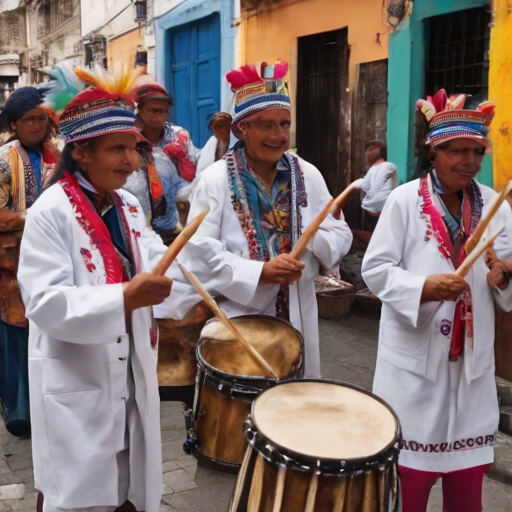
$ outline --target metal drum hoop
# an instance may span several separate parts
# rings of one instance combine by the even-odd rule
[[[206,362],[201,353],[201,339],[196,348],[196,358],[198,366],[206,376],[206,380],[211,387],[221,394],[230,398],[250,402],[265,389],[272,387],[279,381],[266,377],[231,374],[218,369]],[[302,346],[304,346],[303,338],[300,332],[292,326],[292,324],[280,318],[263,315],[244,315],[231,318],[236,320],[241,319],[271,319],[282,323],[292,328],[299,337],[302,342]],[[302,363],[304,356],[303,351],[296,366],[295,365],[287,379],[294,376],[302,377]],[[211,318],[205,325],[219,320],[215,318]]]
[[[402,439],[401,429],[398,417],[388,404],[379,397],[359,386],[329,379],[307,379],[279,381],[273,387],[295,382],[316,382],[339,385],[359,391],[371,397],[386,407],[395,420],[397,428],[396,438],[376,454],[371,456],[341,460],[337,459],[321,459],[300,453],[280,445],[261,434],[254,419],[254,402],[251,408],[251,413],[244,425],[245,436],[249,444],[268,461],[277,464],[300,471],[326,476],[358,476],[368,470],[377,469],[381,472],[398,463],[398,457]]]

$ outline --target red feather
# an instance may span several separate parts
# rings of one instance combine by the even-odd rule
[[[440,89],[431,99],[427,96],[427,101],[428,101],[434,105],[436,113],[442,112],[442,111],[446,110],[447,102],[447,94],[445,90],[444,89]]]
[[[235,91],[246,85],[250,83],[261,82],[263,81],[257,72],[255,66],[251,65],[252,66],[243,66],[237,70],[233,70],[227,73],[226,77],[227,81],[231,84],[231,90]]]
[[[281,61],[277,61],[274,65],[274,79],[281,79],[285,77],[288,71],[288,63],[286,62]]]

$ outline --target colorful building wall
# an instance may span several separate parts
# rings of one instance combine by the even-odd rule
[[[400,182],[405,182],[411,179],[415,170],[414,141],[415,104],[417,99],[425,97],[426,42],[425,23],[427,18],[482,6],[489,5],[489,0],[415,0],[411,18],[404,23],[396,33],[389,36],[388,100],[388,159],[397,165]],[[505,116],[510,110],[512,99],[506,94],[508,84],[509,96],[512,86],[506,81],[506,73],[512,71],[512,58],[510,51],[512,39],[510,5],[510,0],[494,0],[493,9],[497,10],[495,25],[491,32],[490,72],[489,79],[489,99],[497,103],[499,115],[489,135],[495,144],[495,156],[487,155],[478,178],[484,185],[493,186],[493,158],[497,177],[505,173],[503,165],[498,159],[504,159],[512,150],[504,147],[506,138],[496,126],[505,122],[505,132],[507,126]],[[507,54],[507,40],[509,44]]]
[[[298,38],[318,33],[332,31],[348,26],[348,42],[350,46],[349,87],[353,87],[356,81],[358,64],[388,58],[388,30],[383,21],[382,0],[360,0],[356,2],[347,0],[286,0],[260,12],[243,11],[241,15],[240,35],[241,47],[241,64],[250,64],[262,61],[273,62],[277,57],[290,62],[290,90],[293,107],[296,97],[297,61]],[[292,126],[292,146],[295,140],[295,130]],[[296,117],[293,109],[292,118]]]
[[[508,0],[494,0],[493,5],[494,16],[490,47],[490,60],[489,91],[490,99],[496,102],[497,106],[496,113],[492,126],[491,135],[493,142],[493,167],[494,189],[501,190],[512,177],[512,63],[512,2]]]
[[[115,63],[120,63],[128,65],[130,67],[134,67],[136,51],[138,45],[144,45],[145,33],[137,27],[134,29],[124,34],[107,41],[107,56],[109,69],[113,69]]]

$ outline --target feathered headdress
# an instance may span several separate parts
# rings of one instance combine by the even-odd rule
[[[427,137],[423,137],[417,133],[417,140],[424,140],[426,145],[432,148],[444,142],[457,138],[470,138],[484,145],[489,152],[492,145],[487,136],[488,131],[494,115],[495,103],[487,101],[480,104],[476,110],[464,110],[463,108],[466,98],[466,94],[453,95],[448,97],[445,90],[441,89],[432,97],[427,95],[427,100],[418,100],[416,104],[417,112],[421,113],[426,122],[417,124],[417,131],[423,130]]]
[[[55,70],[44,70],[44,73],[48,74],[53,80],[38,87],[44,95],[44,102],[42,105],[57,126],[59,117],[69,103],[84,89],[86,85],[74,72],[72,64],[67,61],[64,61],[57,64]]]
[[[93,87],[80,92],[66,107],[60,118],[59,127],[61,132],[65,137],[66,143],[80,141],[112,133],[129,133],[135,136],[137,140],[146,142],[139,131],[134,126],[136,119],[133,102],[134,90],[137,85],[137,79],[143,72],[142,68],[129,68],[125,66],[118,66],[110,73],[97,65],[93,71],[77,68],[73,69],[76,76]]]
[[[264,62],[259,65],[243,66],[236,70],[230,71],[226,76],[227,81],[231,84],[231,89],[235,94],[235,114],[232,124],[234,128],[244,119],[261,111],[270,108],[281,108],[290,109],[290,103],[288,85],[285,79],[288,69],[288,63],[278,60],[271,66]]]

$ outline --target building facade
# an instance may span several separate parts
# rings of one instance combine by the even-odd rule
[[[290,62],[289,77],[292,105],[292,146],[296,146],[298,153],[318,167],[324,176],[332,194],[340,193],[352,180],[360,177],[365,172],[364,147],[365,141],[377,138],[386,139],[387,81],[388,34],[390,30],[383,21],[382,0],[361,0],[357,2],[333,0],[276,0],[272,1],[243,0],[240,22],[241,59],[244,65],[263,61],[271,63],[279,58]]]
[[[488,99],[497,103],[496,116],[490,131],[490,137],[493,141],[493,154],[486,156],[479,179],[483,183],[501,189],[512,176],[509,170],[510,142],[508,131],[511,94],[510,75],[512,68],[511,46],[512,14],[509,1],[502,0],[415,0],[411,16],[389,37],[389,85],[388,122],[389,158],[397,164],[401,183],[413,178],[415,167],[415,100],[434,94],[438,88],[445,88],[449,94],[462,92],[471,94],[465,106],[475,107],[481,101]]]
[[[154,46],[147,40],[149,62],[148,71],[154,70],[157,81],[165,86],[174,99],[174,106],[171,113],[171,121],[189,130],[195,146],[202,148],[212,134],[207,127],[210,115],[221,110],[229,112],[233,110],[233,96],[224,75],[237,65],[236,46],[237,28],[235,22],[238,16],[238,2],[234,0],[165,0],[153,3],[154,29]]]

